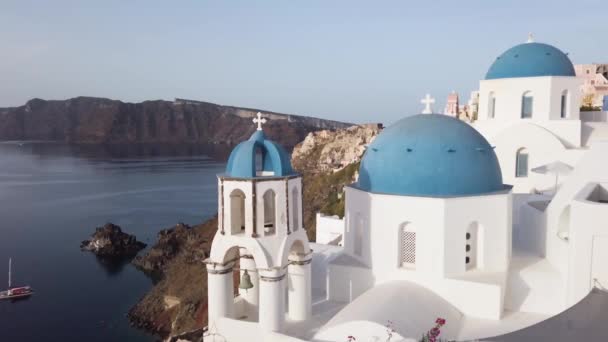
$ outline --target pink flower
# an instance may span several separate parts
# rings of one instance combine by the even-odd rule
[[[430,330],[430,334],[432,337],[436,337],[439,336],[440,332],[440,329],[436,327],[435,327]]]
[[[446,322],[446,320],[442,318],[437,318],[436,320],[436,324],[440,325],[444,325]]]
[[[357,339],[353,336],[349,336],[347,337],[348,341],[349,342],[357,341],[355,340]]]

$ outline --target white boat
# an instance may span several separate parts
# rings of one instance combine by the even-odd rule
[[[0,300],[7,299],[14,299],[27,297],[31,296],[34,292],[30,286],[12,287],[11,281],[12,273],[11,275],[12,267],[12,259],[9,258],[9,262],[8,285],[8,289],[5,291],[0,291]]]

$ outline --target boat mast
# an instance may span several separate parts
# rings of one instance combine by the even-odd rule
[[[9,265],[8,282],[8,288],[10,291],[11,285],[11,270],[12,260],[13,259],[9,258]]]

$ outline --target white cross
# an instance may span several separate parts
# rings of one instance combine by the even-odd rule
[[[256,125],[257,123],[257,130],[261,131],[262,129],[262,124],[264,124],[268,121],[264,118],[263,118],[261,113],[259,111],[257,114],[257,118],[254,118],[253,121]]]
[[[528,34],[528,38],[527,43],[533,43],[534,41],[534,37],[532,32],[531,32]]]
[[[423,111],[422,110],[422,114],[432,114],[433,112],[431,106],[431,105],[435,103],[435,99],[430,96],[430,94],[426,94],[425,99],[424,97],[421,101],[421,103],[425,105],[425,107]]]

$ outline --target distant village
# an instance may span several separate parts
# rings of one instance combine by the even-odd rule
[[[578,64],[574,66],[575,68],[576,76],[582,79],[582,83],[580,87],[581,95],[581,104],[580,102],[581,111],[608,111],[608,64]],[[459,94],[453,91],[448,95],[444,112],[444,114],[452,116],[470,122],[476,121],[477,117],[479,102],[479,91],[471,91],[468,101],[465,103],[461,103]]]

